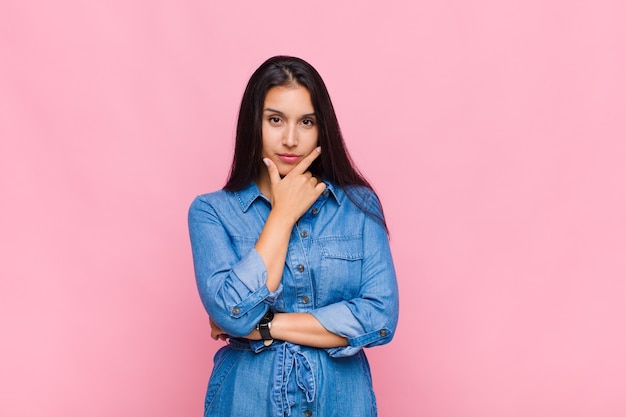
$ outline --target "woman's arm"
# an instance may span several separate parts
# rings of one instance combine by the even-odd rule
[[[224,227],[224,214],[214,208],[209,200],[196,198],[189,209],[189,226],[197,285],[204,306],[215,324],[212,334],[218,336],[224,332],[237,337],[248,335],[278,296],[290,237],[295,222],[308,209],[324,190],[326,185],[318,182],[306,170],[320,153],[318,147],[308,155],[287,175],[281,179],[276,166],[269,160],[267,176],[260,180],[259,189],[271,198],[272,208],[254,248],[241,257],[236,252],[230,237]]]
[[[349,345],[347,339],[329,331],[312,315],[308,313],[276,313],[273,319],[270,332],[273,338],[283,340],[302,345],[320,348],[331,348]]]
[[[326,186],[323,182],[318,182],[307,169],[320,153],[319,146],[299,162],[285,177],[281,178],[277,168],[270,159],[264,159],[268,170],[269,184],[261,178],[260,183],[261,192],[268,193],[272,208],[263,229],[255,246],[267,269],[267,279],[266,284],[270,292],[276,291],[280,284],[282,278],[291,231],[296,222],[316,200],[324,190]],[[268,177],[262,177],[267,181]]]
[[[270,334],[274,339],[287,341],[297,344],[319,348],[335,348],[349,345],[347,339],[330,332],[322,326],[320,322],[313,316],[307,313],[276,313],[272,322]],[[211,318],[211,337],[215,340],[225,340],[228,336]],[[254,330],[244,338],[252,340],[260,340],[262,335],[256,330]]]

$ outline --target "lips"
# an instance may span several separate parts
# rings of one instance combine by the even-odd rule
[[[277,154],[278,158],[283,162],[290,164],[297,163],[301,158],[301,156],[294,154],[286,153],[282,153],[284,154]]]

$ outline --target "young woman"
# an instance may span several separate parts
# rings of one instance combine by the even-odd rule
[[[229,178],[222,190],[197,197],[190,206],[189,225],[197,285],[203,304],[209,314],[213,338],[229,341],[216,354],[205,400],[205,416],[283,416],[360,417],[377,416],[377,411],[369,367],[363,348],[388,343],[394,335],[398,317],[398,296],[396,279],[382,208],[373,189],[354,166],[347,152],[328,92],[318,72],[308,63],[298,58],[278,56],[266,61],[254,72],[243,95],[238,119],[234,157]]]

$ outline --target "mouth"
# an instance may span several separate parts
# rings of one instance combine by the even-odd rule
[[[282,154],[277,154],[278,157],[281,161],[286,163],[291,164],[298,162],[301,158],[301,156],[299,155],[287,153],[280,153]]]

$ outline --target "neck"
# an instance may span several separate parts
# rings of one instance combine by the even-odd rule
[[[266,198],[270,199],[271,195],[271,184],[269,174],[264,166],[263,168],[257,177],[254,181],[258,187],[260,191]]]

